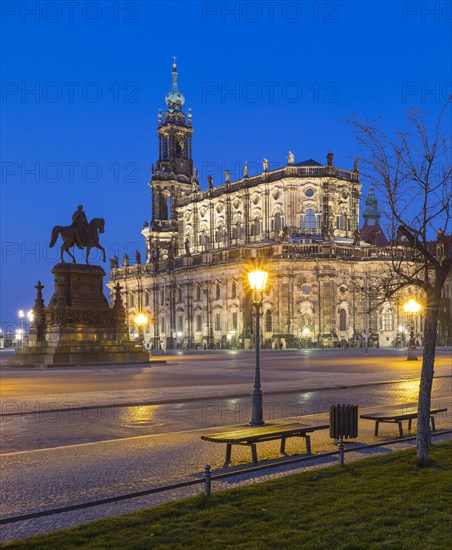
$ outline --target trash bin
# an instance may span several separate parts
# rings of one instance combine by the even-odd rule
[[[344,404],[330,405],[330,437],[336,439],[356,438],[358,435],[358,406],[356,405]]]
[[[330,405],[330,437],[338,440],[339,460],[342,467],[344,464],[344,452],[345,448],[343,439],[356,438],[358,435],[358,406],[356,405],[344,404]]]

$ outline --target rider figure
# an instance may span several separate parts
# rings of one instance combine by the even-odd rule
[[[72,225],[75,229],[77,245],[81,248],[89,242],[91,238],[91,229],[88,222],[87,218],[82,205],[79,205],[76,210],[72,216]]]

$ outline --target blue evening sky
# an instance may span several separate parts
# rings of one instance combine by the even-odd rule
[[[294,151],[296,161],[313,158],[323,163],[330,148],[335,154],[335,166],[352,169],[354,156],[359,154],[351,129],[345,122],[355,112],[367,118],[382,115],[388,128],[402,127],[405,109],[416,104],[434,117],[451,91],[451,2],[348,1],[330,2],[284,2],[123,1],[69,2],[2,2],[1,67],[2,82],[1,115],[1,325],[10,329],[17,321],[17,310],[33,307],[37,279],[45,283],[44,296],[47,305],[53,286],[50,270],[58,258],[59,248],[47,249],[53,225],[68,225],[77,204],[83,204],[88,218],[104,216],[107,228],[102,240],[109,257],[145,249],[140,227],[150,216],[149,166],[157,160],[157,109],[165,107],[164,98],[171,86],[171,56],[177,55],[180,88],[193,112],[194,139],[193,154],[204,189],[208,172],[219,185],[227,166],[233,179],[239,178],[239,166],[247,159],[252,174],[265,156],[273,167],[286,163],[288,150]]]

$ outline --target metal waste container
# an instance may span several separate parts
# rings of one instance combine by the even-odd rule
[[[330,405],[330,437],[336,439],[356,438],[358,435],[358,405],[344,404]]]
[[[355,438],[358,436],[358,406],[356,405],[344,404],[330,405],[330,437],[338,441],[339,459],[341,467],[344,465],[344,452],[345,450],[344,439]]]

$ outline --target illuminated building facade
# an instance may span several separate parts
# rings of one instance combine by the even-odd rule
[[[140,312],[146,313],[151,321],[145,328],[145,341],[148,346],[161,347],[163,340],[169,348],[250,348],[253,344],[253,308],[247,286],[246,269],[253,262],[264,262],[270,275],[262,306],[262,344],[264,348],[299,347],[363,346],[367,338],[369,345],[388,346],[405,344],[407,321],[401,300],[373,308],[366,289],[381,267],[381,248],[388,244],[380,226],[377,200],[372,189],[368,191],[363,228],[358,225],[361,188],[358,161],[351,171],[335,167],[333,154],[328,152],[325,165],[313,160],[297,162],[290,151],[286,166],[270,171],[267,158],[263,160],[261,173],[250,176],[245,162],[241,180],[231,181],[227,169],[221,185],[215,186],[209,176],[205,190],[201,190],[192,157],[192,114],[183,112],[185,99],[178,87],[177,66],[173,63],[172,88],[166,97],[167,111],[158,115],[158,158],[151,175],[152,215],[142,230],[146,245],[146,260],[133,265],[112,266],[110,288],[119,282],[133,333],[133,318]],[[416,318],[416,334],[422,333],[422,314]]]

